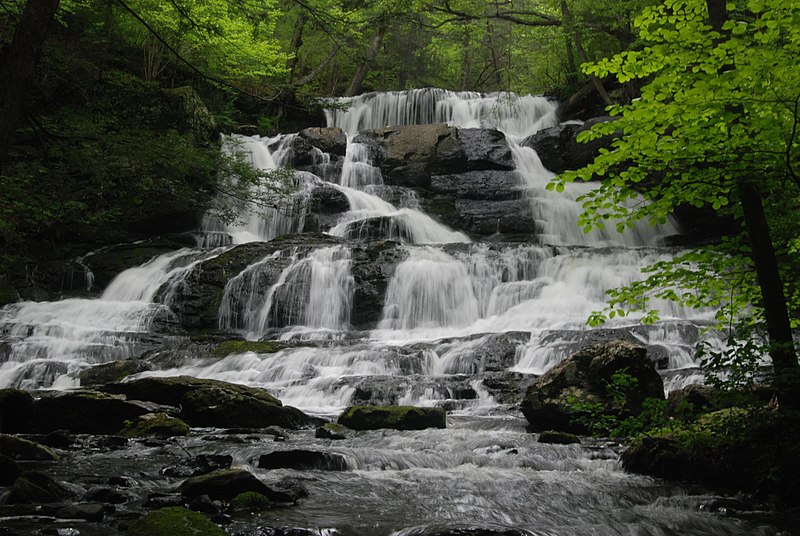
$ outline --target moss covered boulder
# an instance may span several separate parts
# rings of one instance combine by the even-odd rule
[[[81,385],[85,387],[103,385],[119,381],[128,376],[134,374],[149,370],[152,368],[150,364],[144,361],[136,359],[125,359],[108,363],[97,365],[82,371],[79,376]]]
[[[272,494],[272,489],[247,470],[241,469],[225,469],[187,479],[179,486],[178,491],[186,497],[197,497],[205,494],[212,499],[218,499],[229,501],[242,493],[251,492],[259,493],[269,498]]]
[[[17,477],[14,482],[5,493],[4,498],[6,504],[32,504],[51,503],[65,500],[70,498],[74,495],[63,485],[44,473],[40,472],[26,472]]]
[[[225,532],[218,526],[201,514],[181,507],[168,507],[148,513],[130,526],[127,532],[128,536],[226,536]]]
[[[354,430],[370,430],[387,428],[401,430],[419,430],[429,428],[446,428],[446,411],[442,408],[426,408],[410,406],[350,406],[338,417],[338,423]]]
[[[14,436],[4,434],[0,434],[0,452],[6,456],[15,460],[57,461],[60,457],[51,449],[38,443]]]
[[[176,377],[153,377],[105,386],[104,390],[114,393],[121,393],[132,399],[148,401],[182,408],[181,416],[190,426],[207,427],[229,427],[260,428],[274,425],[290,428],[295,428],[307,424],[309,417],[296,408],[283,406],[281,402],[264,390],[215,380],[200,379],[187,376]]]
[[[34,404],[30,430],[39,433],[47,433],[59,430],[67,430],[74,433],[99,434],[114,434],[124,427],[126,421],[133,421],[149,411],[141,405],[128,401],[123,397],[96,391],[80,390],[59,393],[37,399]]]
[[[615,340],[594,345],[575,353],[542,376],[528,389],[520,407],[528,421],[530,430],[537,432],[549,430],[581,434],[588,433],[586,427],[574,419],[583,412],[581,406],[587,404],[600,405],[602,412],[611,415],[633,415],[641,412],[643,401],[648,398],[664,399],[663,383],[644,347],[620,340]],[[622,398],[613,396],[609,389],[615,375],[623,372],[629,381]]]
[[[178,418],[169,415],[165,413],[150,413],[143,415],[121,430],[118,435],[131,438],[150,437],[157,437],[164,438],[188,435],[190,428],[185,422]]]
[[[271,502],[268,497],[256,492],[245,492],[234,497],[231,502],[231,505],[234,510],[241,511],[260,511],[269,508]]]
[[[544,431],[539,434],[538,442],[548,444],[580,444],[580,440],[578,436],[566,432]]]

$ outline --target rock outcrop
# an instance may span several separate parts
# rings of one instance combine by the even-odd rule
[[[409,406],[350,406],[339,416],[338,423],[354,430],[371,430],[385,428],[401,430],[418,430],[428,428],[446,428],[446,411],[441,408],[425,408]]]
[[[579,404],[592,403],[601,403],[604,412],[610,415],[627,415],[639,413],[645,398],[664,399],[663,382],[647,356],[645,348],[623,341],[612,341],[598,344],[577,352],[539,378],[528,390],[521,405],[521,409],[529,423],[529,428],[534,431],[554,430],[582,434],[588,433],[586,427],[574,419],[581,414]],[[624,400],[617,400],[607,388],[612,382],[612,374],[623,373],[635,379],[635,384],[625,391]]]

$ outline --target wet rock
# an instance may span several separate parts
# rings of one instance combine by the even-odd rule
[[[228,469],[186,479],[177,489],[184,497],[198,497],[205,494],[213,500],[220,500],[229,501],[238,495],[247,492],[254,492],[259,493],[276,502],[293,502],[299,498],[299,492],[288,487],[279,485],[270,486],[264,483],[251,473],[243,469]]]
[[[344,156],[346,152],[347,138],[343,131],[339,128],[327,127],[312,127],[301,130],[298,134],[300,138],[307,140],[313,146],[324,152]]]
[[[369,430],[387,428],[401,430],[418,430],[428,428],[446,428],[446,411],[441,408],[425,408],[410,406],[352,406],[345,409],[343,413],[339,416],[338,423],[354,430]]]
[[[346,195],[340,190],[328,185],[319,185],[313,189],[309,199],[307,209],[309,213],[306,218],[313,215],[315,219],[317,231],[326,231],[335,225],[338,221],[342,214],[350,211],[350,205]]]
[[[517,199],[521,197],[520,180],[515,171],[485,170],[463,172],[459,174],[433,175],[431,181],[430,190],[435,193],[466,199],[491,200],[500,200]]]
[[[344,457],[340,455],[332,453],[306,450],[289,450],[285,451],[277,451],[259,456],[258,467],[264,469],[276,469],[285,468],[299,470],[310,470],[343,471],[348,469],[347,463]]]
[[[170,466],[162,469],[161,474],[172,477],[186,477],[203,475],[218,470],[230,468],[232,461],[232,456],[219,454],[202,454],[185,461],[179,465]]]
[[[491,200],[456,199],[454,205],[458,223],[457,227],[473,235],[490,236],[496,233],[508,234],[510,238],[532,240],[538,229],[536,221],[531,218],[531,204],[527,199]]]
[[[183,496],[192,497],[207,495],[211,498],[229,501],[239,494],[247,492],[257,492],[268,496],[269,488],[253,474],[243,469],[225,469],[187,479],[179,486],[178,490]]]
[[[0,486],[8,486],[13,484],[22,471],[18,464],[14,460],[3,454],[0,454]]]
[[[234,497],[231,501],[231,507],[237,511],[260,511],[269,508],[271,501],[266,496],[256,492],[245,492]]]
[[[590,164],[599,154],[600,149],[610,148],[615,137],[609,136],[584,143],[577,142],[577,136],[590,128],[595,124],[614,120],[614,118],[606,116],[592,119],[583,124],[563,124],[539,131],[522,141],[521,145],[535,150],[543,164],[547,169],[555,173],[561,173],[568,170],[575,170]]]
[[[63,449],[71,447],[75,442],[75,438],[68,430],[56,430],[49,433],[40,440],[40,443],[49,447]]]
[[[327,423],[322,426],[317,428],[315,432],[315,438],[321,439],[340,440],[346,439],[346,435],[344,434],[345,428],[339,424],[333,423]]]
[[[295,408],[281,405],[279,401],[264,391],[252,388],[236,389],[215,386],[193,390],[185,395],[181,400],[182,414],[188,423],[194,426],[219,427],[227,426],[264,427],[275,425],[290,428],[296,428],[307,423],[309,419],[307,415]]]
[[[45,433],[64,429],[74,433],[97,434],[113,434],[123,428],[125,421],[131,421],[148,412],[146,408],[126,400],[122,397],[96,391],[80,390],[51,394],[36,400],[34,404],[31,428],[34,432]]]
[[[521,405],[522,412],[528,420],[530,429],[534,431],[552,430],[583,434],[587,433],[586,427],[573,421],[574,410],[568,399],[578,403],[601,403],[608,414],[637,414],[641,409],[642,402],[647,398],[664,399],[662,380],[647,357],[645,348],[622,341],[614,341],[607,343],[601,343],[577,352],[539,378],[535,384],[529,388]],[[612,375],[622,371],[636,378],[638,384],[630,389],[622,406],[609,395],[607,388]]]
[[[465,170],[481,170],[488,169],[511,170],[515,169],[512,153],[503,133],[494,129],[462,128],[457,130],[457,135],[463,159],[459,159]]]
[[[72,494],[67,488],[49,476],[44,473],[38,472],[26,472],[18,477],[5,493],[1,502],[8,504],[31,504],[52,503],[71,498]]]
[[[94,503],[84,503],[68,505],[60,509],[55,513],[55,517],[61,519],[78,519],[97,522],[103,520],[105,516],[105,512],[108,507],[102,504]]]
[[[79,378],[82,386],[87,387],[107,384],[120,381],[127,376],[152,369],[152,367],[148,362],[138,359],[126,359],[98,365],[92,367],[81,371]]]
[[[26,460],[55,461],[61,458],[51,449],[38,443],[14,436],[4,434],[0,434],[0,451],[6,456],[15,460]]]
[[[576,435],[568,433],[547,430],[542,432],[541,432],[537,441],[540,443],[551,444],[580,444],[580,439]]]
[[[177,436],[184,436],[188,435],[190,429],[188,425],[180,419],[171,416],[165,413],[149,413],[139,417],[128,426],[119,431],[119,435],[130,438],[154,437],[165,438]]]
[[[148,513],[130,526],[127,532],[128,536],[196,536],[200,534],[204,536],[226,536],[225,532],[218,526],[201,514],[181,507],[169,507]]]
[[[88,489],[82,498],[82,501],[93,503],[122,504],[132,499],[133,497],[130,493],[118,490],[114,488],[103,486],[97,486]]]
[[[27,431],[32,413],[33,402],[33,398],[28,392],[16,389],[7,388],[9,389],[0,389],[0,432],[5,433],[19,433]]]
[[[286,477],[270,485],[270,492],[266,495],[272,502],[295,503],[301,499],[309,496],[308,490],[304,484],[297,479]]]
[[[117,394],[122,394],[130,399],[141,400],[178,407],[180,406],[184,397],[195,390],[202,389],[216,388],[245,393],[257,392],[266,401],[274,404],[281,405],[279,401],[264,391],[240,385],[220,381],[197,378],[189,376],[175,376],[171,377],[153,377],[143,378],[129,382],[113,384],[103,387],[104,391]]]

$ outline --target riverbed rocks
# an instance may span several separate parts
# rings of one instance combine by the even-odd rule
[[[646,398],[664,399],[663,382],[649,359],[645,348],[623,341],[612,341],[598,344],[577,352],[539,378],[528,390],[521,405],[521,409],[529,423],[529,428],[533,431],[553,430],[581,434],[589,432],[583,423],[577,422],[576,417],[587,411],[580,405],[589,404],[600,404],[603,412],[609,415],[632,415],[641,411],[642,404]],[[622,373],[635,380],[626,390],[622,400],[609,391],[612,375]]]
[[[77,390],[57,393],[49,393],[35,401],[30,426],[31,431],[37,433],[47,433],[59,430],[67,430],[74,433],[89,434],[115,434],[124,427],[126,421],[132,421],[145,414],[151,412],[147,406],[127,400],[121,396],[90,390]]]
[[[340,455],[335,453],[298,449],[281,450],[261,455],[258,460],[258,467],[264,469],[279,469],[312,470],[343,471],[348,469],[348,465],[346,459]]]
[[[372,430],[386,428],[400,430],[419,430],[429,428],[446,428],[446,411],[442,408],[426,408],[410,406],[352,406],[345,409],[339,417],[337,423],[355,430]]]
[[[177,506],[164,508],[150,512],[132,524],[127,532],[128,536],[195,536],[199,534],[207,536],[226,536],[226,532],[202,514]]]
[[[41,444],[16,436],[4,434],[0,434],[0,453],[14,460],[28,460],[51,461],[56,461],[61,458],[55,451]]]

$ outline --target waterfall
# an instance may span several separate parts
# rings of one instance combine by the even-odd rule
[[[67,299],[55,302],[22,302],[10,305],[0,310],[0,334],[10,348],[0,367],[0,385],[22,388],[38,388],[43,386],[64,387],[75,386],[77,373],[91,364],[103,363],[132,357],[145,350],[147,345],[143,342],[157,317],[167,319],[171,313],[166,305],[152,302],[159,291],[169,292],[170,284],[179,281],[195,264],[220,253],[220,249],[202,252],[185,248],[152,259],[140,266],[123,271],[110,283],[99,299]]]

